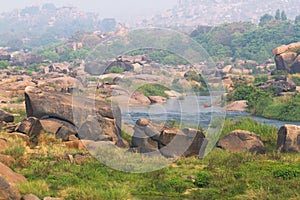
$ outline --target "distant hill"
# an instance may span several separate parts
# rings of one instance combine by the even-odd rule
[[[296,16],[300,11],[299,0],[226,0],[178,0],[178,5],[171,9],[153,17],[142,21],[139,25],[141,26],[150,25],[168,27],[191,27],[201,25],[215,25],[225,23],[244,21],[249,21],[253,23],[258,23],[260,18],[263,14],[268,13],[273,15],[276,11],[278,9],[284,10],[288,14],[287,18],[294,20]]]
[[[116,21],[113,19],[106,19],[100,20],[96,13],[87,13],[80,10],[79,8],[71,6],[66,6],[57,8],[54,4],[46,4],[39,6],[30,6],[23,9],[14,10],[10,12],[0,13],[0,44],[5,46],[8,42],[13,43],[18,41],[15,40],[20,40],[30,46],[40,46],[53,43],[62,39],[62,38],[66,38],[78,31],[84,30],[85,31],[93,31],[97,30],[110,31],[116,27]]]

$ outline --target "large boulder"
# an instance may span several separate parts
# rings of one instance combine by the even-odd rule
[[[17,186],[18,183],[26,182],[26,178],[23,176],[14,172],[8,167],[6,166],[2,163],[0,163],[0,199],[18,200],[21,198],[20,193]]]
[[[143,153],[156,152],[161,154],[166,157],[172,157],[189,156],[200,155],[200,151],[204,148],[203,143],[205,139],[205,135],[201,131],[193,129],[186,129],[180,130],[176,128],[171,128],[162,123],[156,122],[149,119],[142,119],[137,120],[134,130],[134,134],[132,140],[131,147],[138,150],[138,152]]]
[[[273,52],[273,53],[275,56],[276,68],[277,70],[286,71],[293,74],[298,73],[300,72],[300,59],[299,55],[300,49],[300,42],[296,42],[298,43],[292,43],[288,45],[283,45],[274,49]]]
[[[158,151],[159,147],[159,143],[158,143],[161,132],[165,127],[164,124],[153,121],[149,119],[143,118],[138,120],[137,120],[136,124],[134,128],[134,133],[132,138],[131,147],[136,149],[141,153],[146,153],[151,152]]]
[[[286,125],[282,127],[281,127],[278,132],[277,149],[278,151],[283,152],[300,152],[300,126],[292,125]]]
[[[297,56],[297,53],[292,52],[288,52],[286,53],[280,54],[275,56],[275,58],[276,66],[277,70],[282,70],[290,72],[291,68],[291,67],[294,63],[295,60]]]
[[[5,111],[1,110],[0,111],[0,122],[6,122],[7,123],[14,122],[14,116],[11,114]]]
[[[201,149],[203,146],[205,138],[205,136],[201,131],[193,129],[187,128],[180,130],[173,128],[169,129],[166,129],[162,131],[159,142],[161,146],[160,147],[160,152],[166,157],[175,157],[186,156],[184,157],[193,156],[199,156],[200,154]]]
[[[235,130],[226,135],[218,141],[217,146],[218,147],[232,153],[235,152],[245,152],[258,153],[262,154],[266,152],[265,147],[259,136],[252,132],[241,130]]]
[[[72,96],[67,94],[46,92],[34,87],[27,87],[25,90],[25,96],[26,110],[28,117],[31,116],[35,117],[39,119],[45,119],[52,118],[67,122],[75,126],[77,130],[83,130],[82,126],[85,126],[89,116],[94,116],[97,120],[97,125],[102,131],[95,134],[111,136],[114,143],[120,147],[127,147],[128,145],[125,140],[122,139],[121,134],[121,112],[118,106],[114,105],[103,100],[96,99],[91,99],[79,96]],[[80,132],[78,132],[79,138],[80,136]]]
[[[100,61],[96,62],[89,62],[85,64],[84,71],[90,74],[91,75],[100,75],[104,74],[105,71],[107,67],[107,63]]]

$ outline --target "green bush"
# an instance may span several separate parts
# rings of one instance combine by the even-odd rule
[[[293,75],[292,80],[297,86],[300,86],[300,77],[296,76],[294,76]]]
[[[125,72],[124,71],[124,69],[120,67],[114,66],[113,66],[109,68],[105,73],[109,74],[107,73],[113,73],[117,74]]]
[[[273,171],[273,174],[274,178],[281,178],[285,180],[291,179],[296,177],[300,174],[300,170],[296,168],[288,167],[280,167],[282,168]]]
[[[165,91],[170,90],[168,88],[162,85],[158,84],[146,84],[137,89],[137,91],[141,92],[142,93],[146,96],[148,97],[151,96],[161,96],[166,98],[170,98],[169,97],[165,92]]]
[[[202,188],[208,186],[210,184],[211,178],[210,174],[206,172],[202,171],[200,173],[199,171],[195,179],[195,185],[198,187]]]

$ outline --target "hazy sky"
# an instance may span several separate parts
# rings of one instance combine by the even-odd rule
[[[162,11],[172,7],[176,4],[177,0],[9,0],[7,1],[1,2],[0,11],[1,12],[5,11],[9,11],[15,8],[22,8],[33,4],[44,3],[53,3],[58,6],[61,6],[65,4],[71,4],[77,6],[86,11],[91,11],[99,13],[101,17],[115,17],[119,19],[124,18],[128,19],[133,18],[137,15],[155,15],[158,11]]]

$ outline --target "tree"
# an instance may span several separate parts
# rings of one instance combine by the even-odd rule
[[[287,17],[284,11],[282,11],[281,14],[281,20],[286,21],[287,19]]]
[[[300,15],[296,16],[295,20],[295,24],[300,24]]]
[[[280,11],[278,8],[276,11],[275,20],[281,20],[281,16]]]
[[[273,16],[269,14],[267,14],[263,15],[260,19],[260,21],[259,26],[263,26],[269,22],[270,21],[274,19],[274,17]]]

